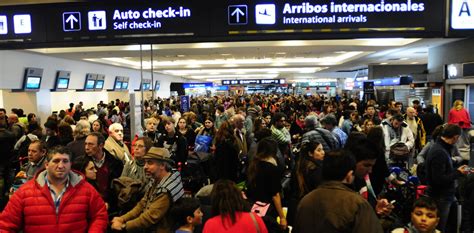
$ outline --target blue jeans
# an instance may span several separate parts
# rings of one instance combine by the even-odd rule
[[[453,210],[457,209],[457,200],[455,196],[451,196],[453,197],[444,197],[434,198],[437,204],[439,209],[439,213],[440,221],[439,221],[437,229],[438,229],[442,232],[450,232],[447,228],[449,216],[454,214],[455,216],[456,212]],[[458,222],[454,221],[454,225],[458,224],[456,223]]]

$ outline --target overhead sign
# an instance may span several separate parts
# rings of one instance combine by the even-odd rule
[[[248,4],[249,13],[248,24],[244,25],[229,24],[226,31],[222,31],[223,34],[235,36],[245,34],[251,35],[266,34],[280,34],[343,33],[392,32],[416,32],[425,33],[429,32],[442,33],[443,25],[443,6],[442,1],[424,0],[312,0],[301,1],[283,0],[274,0],[263,3]],[[217,25],[215,28],[223,28]],[[216,21],[216,26],[220,21]]]
[[[243,25],[247,24],[248,13],[247,9],[247,5],[230,5],[228,8],[228,24],[231,25]]]
[[[66,12],[64,13],[63,14],[63,29],[65,32],[72,31],[80,31],[81,29],[81,16],[80,12]]]
[[[222,80],[222,85],[244,85],[263,84],[281,84],[285,83],[284,79],[244,79],[240,80]]]
[[[286,0],[250,1],[244,0],[219,1],[207,0],[197,1],[175,0],[173,1],[114,1],[113,5],[100,1],[74,2],[30,5],[1,6],[0,15],[0,49],[21,48],[50,46],[69,46],[86,45],[90,46],[108,44],[152,43],[171,43],[194,42],[269,40],[293,39],[356,38],[386,36],[427,38],[444,36],[445,22],[443,1],[425,0],[306,0],[302,1]],[[471,14],[471,0],[450,0],[467,4]],[[461,5],[457,9],[463,11],[462,18],[467,14],[467,8]],[[460,27],[468,27],[459,22]]]
[[[26,34],[31,33],[32,29],[31,24],[31,18],[30,14],[18,14],[20,15],[15,15],[13,16],[14,26],[14,30],[15,34]]]
[[[183,86],[183,88],[187,89],[192,88],[211,88],[213,87],[213,83],[184,83]]]
[[[5,15],[0,15],[0,34],[3,34],[4,35],[8,33],[8,29],[7,18]]]
[[[454,29],[474,29],[474,0],[452,0],[451,15],[451,27]]]

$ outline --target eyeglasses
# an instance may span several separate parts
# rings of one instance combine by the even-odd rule
[[[136,148],[145,148],[145,145],[135,145]]]

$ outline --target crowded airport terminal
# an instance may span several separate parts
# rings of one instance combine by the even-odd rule
[[[170,233],[474,233],[474,132],[471,117],[474,113],[474,0],[264,0],[195,1],[119,0],[2,0],[0,4],[0,232],[45,233],[98,233],[113,232]]]

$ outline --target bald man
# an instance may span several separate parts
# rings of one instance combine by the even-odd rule
[[[420,151],[425,146],[426,142],[426,133],[423,124],[422,120],[418,117],[415,108],[411,107],[408,107],[404,116],[405,120],[408,125],[408,126],[412,132],[415,139],[415,145],[416,153]]]
[[[104,149],[108,151],[111,154],[117,159],[123,162],[123,164],[131,160],[131,156],[128,148],[126,144],[124,144],[123,137],[124,136],[123,131],[123,126],[118,123],[114,123],[109,126],[109,136],[105,142]]]
[[[20,139],[24,134],[25,132],[24,128],[19,121],[18,116],[18,115],[11,113],[13,114],[8,114],[8,118],[7,118],[9,129],[15,136],[16,140]]]

